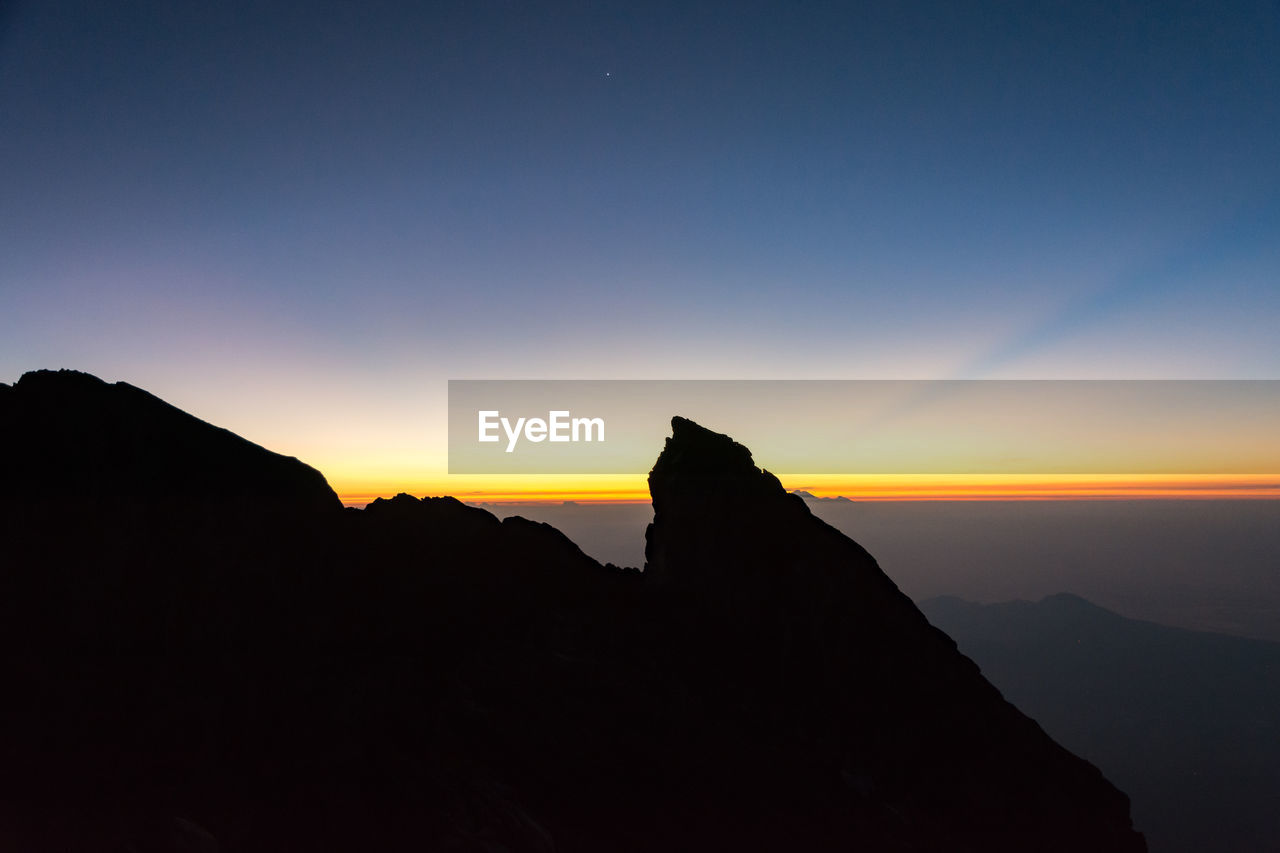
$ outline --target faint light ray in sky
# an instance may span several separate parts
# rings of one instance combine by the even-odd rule
[[[956,371],[950,378],[985,378],[1053,344],[1058,343],[1102,322],[1128,319],[1143,307],[1151,307],[1205,283],[1205,279],[1234,259],[1259,253],[1280,239],[1280,193],[1270,191],[1262,202],[1244,206],[1234,215],[1185,246],[1128,274],[1121,275],[1101,289],[1069,301],[1061,310],[1025,331],[992,348],[988,353]]]

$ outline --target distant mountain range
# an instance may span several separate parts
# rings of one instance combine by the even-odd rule
[[[493,514],[446,497],[378,499],[362,510],[343,509],[319,472],[189,416],[132,386],[63,370],[30,374],[0,390],[0,540],[5,543],[0,589],[0,847],[36,851],[611,850],[1139,851],[1146,848],[1129,819],[1128,800],[1092,765],[1066,751],[1002,697],[894,585],[861,546],[818,519],[731,439],[678,417],[649,477],[655,515],[647,534],[645,572],[597,563],[551,526]]]
[[[803,490],[795,490],[791,493],[800,497],[808,502],[828,503],[854,503],[851,499],[845,496],[823,497],[815,496],[810,492]]]
[[[919,606],[932,623],[950,634],[1008,699],[1036,718],[1053,738],[1097,764],[1132,796],[1135,820],[1157,853],[1189,853],[1208,850],[1231,853],[1280,849],[1280,643],[1185,630],[1124,618],[1073,595],[1061,594],[1039,601],[981,605],[946,597],[922,601]]]

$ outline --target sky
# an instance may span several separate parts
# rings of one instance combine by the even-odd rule
[[[273,2],[5,2],[0,22],[0,382],[32,369],[71,367],[145,388],[194,414],[319,467],[340,492],[486,490],[445,475],[447,379],[1280,378],[1280,10],[1274,2],[763,3]]]

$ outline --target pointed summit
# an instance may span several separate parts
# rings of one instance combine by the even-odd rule
[[[671,419],[673,435],[666,440],[665,446],[649,476],[650,491],[656,509],[661,511],[665,502],[714,497],[721,498],[748,493],[760,496],[783,491],[776,477],[756,467],[749,450],[726,435],[713,432],[686,418],[676,416]]]
[[[740,470],[758,473],[749,450],[726,435],[717,433],[681,416],[674,416],[671,421],[672,435],[667,441],[654,471],[662,469],[664,461],[670,466],[691,465],[704,469]]]

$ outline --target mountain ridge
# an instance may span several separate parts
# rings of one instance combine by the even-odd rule
[[[157,402],[84,375],[47,374],[0,391],[0,443],[6,457],[0,535],[11,557],[0,577],[0,662],[12,700],[1,711],[0,837],[19,838],[26,849],[178,850],[173,826],[193,826],[227,850],[421,848],[540,850],[774,849],[995,850],[1144,850],[1128,818],[1127,799],[1091,765],[1067,753],[1008,703],[892,583],[860,545],[819,520],[733,440],[679,417],[650,475],[656,518],[646,534],[647,571],[601,565],[549,524],[494,516],[449,497],[376,499],[363,510],[337,509],[321,474]],[[142,468],[121,495],[102,479],[131,466]],[[68,478],[42,492],[35,475],[46,465]],[[253,490],[226,480],[243,465],[254,468]],[[35,427],[67,412],[52,441]],[[132,418],[159,441],[125,437]],[[208,456],[175,466],[181,449]]]

